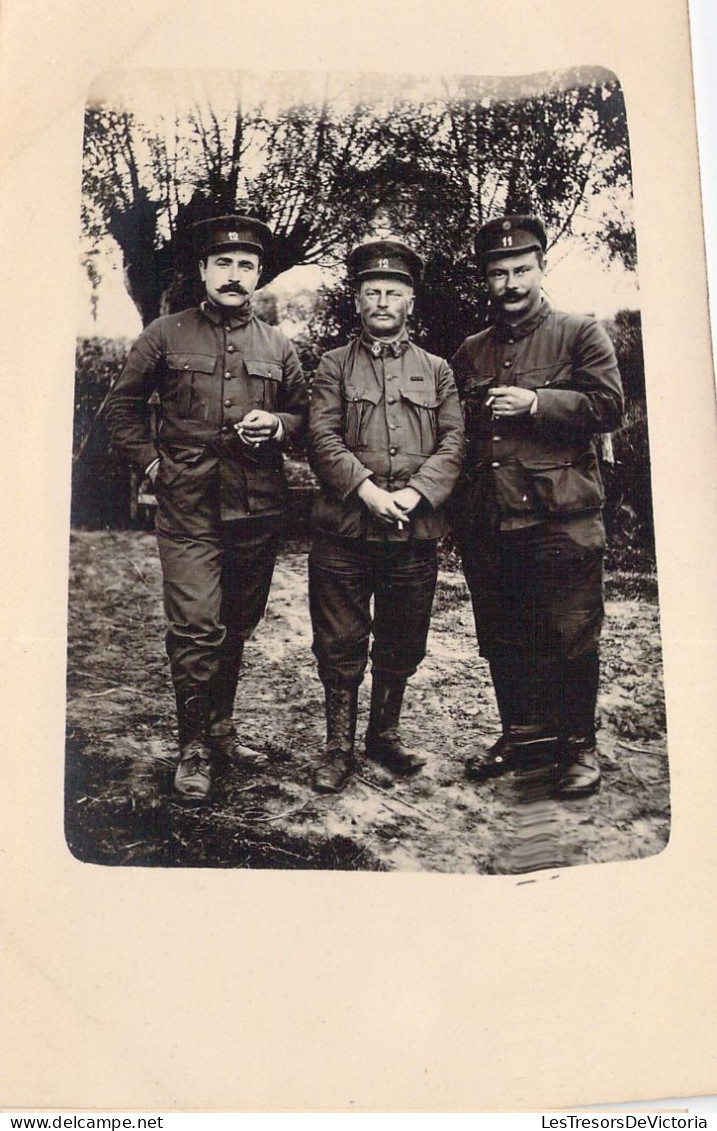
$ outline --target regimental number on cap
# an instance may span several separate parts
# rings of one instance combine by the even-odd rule
[[[502,237],[501,242],[502,247],[507,248],[513,246],[513,238],[510,234]]]
[[[379,269],[389,269],[389,258],[380,258],[378,263]]]
[[[227,233],[227,239],[234,241],[239,241],[239,233],[235,231],[231,231]]]

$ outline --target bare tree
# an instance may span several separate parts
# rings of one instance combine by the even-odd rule
[[[109,233],[122,251],[126,287],[144,321],[196,301],[198,281],[191,225],[211,214],[249,209],[270,223],[275,232],[274,251],[263,281],[297,264],[335,265],[344,262],[347,250],[381,216],[392,230],[417,243],[428,259],[426,311],[431,311],[435,346],[441,342],[458,306],[473,318],[477,282],[470,254],[470,236],[477,226],[497,211],[535,210],[543,216],[555,247],[577,231],[599,252],[634,267],[635,245],[630,210],[630,159],[625,112],[619,84],[610,73],[596,68],[522,80],[490,79],[446,79],[442,93],[418,97],[407,80],[390,96],[383,87],[375,97],[348,98],[326,78],[320,98],[268,108],[260,99],[244,99],[240,86],[229,100],[204,94],[188,113],[148,116],[104,101],[88,106],[85,129],[83,227],[89,246],[86,262],[95,281],[101,271],[93,251]]]

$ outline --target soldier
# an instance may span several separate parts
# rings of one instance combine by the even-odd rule
[[[201,804],[211,792],[211,755],[223,759],[237,755],[237,737],[232,718],[244,641],[250,637],[265,609],[288,496],[281,451],[287,439],[302,433],[309,408],[301,366],[289,340],[253,315],[251,302],[271,240],[270,228],[252,217],[235,215],[210,219],[194,226],[200,247],[199,270],[207,295],[198,307],[152,321],[137,340],[108,403],[107,416],[113,443],[154,481],[157,499],[157,530],[168,629],[166,641],[177,705],[180,757],[173,784],[177,800]],[[149,433],[146,410],[148,398],[156,390],[161,401],[157,439]]]
[[[313,648],[326,695],[327,738],[325,755],[314,773],[314,787],[321,792],[338,792],[353,772],[358,691],[367,663],[371,631],[373,673],[370,718],[366,739],[366,755],[400,776],[419,772],[425,760],[402,744],[398,727],[405,685],[424,657],[437,572],[437,541],[446,528],[443,507],[459,475],[463,445],[463,422],[456,387],[447,362],[413,345],[405,327],[414,305],[414,285],[421,280],[422,259],[400,241],[387,239],[364,242],[353,251],[349,261],[356,287],[355,302],[362,333],[346,346],[329,352],[320,361],[313,386],[309,429],[309,456],[322,488],[313,512],[314,537],[309,559],[309,595],[314,637]],[[369,609],[374,596],[373,622]]]
[[[541,292],[547,239],[543,224],[536,217],[515,215],[493,219],[478,231],[474,248],[485,275],[494,317],[490,327],[464,341],[452,361],[466,414],[467,450],[465,470],[457,497],[458,538],[473,603],[479,650],[488,659],[502,723],[502,736],[488,752],[468,759],[467,775],[477,782],[504,772],[542,752],[558,756],[557,796],[566,799],[588,796],[599,788],[600,772],[595,741],[595,715],[599,673],[598,643],[603,620],[604,492],[596,455],[595,436],[616,428],[623,411],[623,393],[613,348],[606,333],[593,318],[555,312]]]

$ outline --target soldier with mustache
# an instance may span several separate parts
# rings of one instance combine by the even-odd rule
[[[402,778],[419,772],[425,763],[421,754],[403,744],[399,726],[406,683],[424,659],[437,573],[437,542],[446,529],[445,505],[459,475],[463,446],[463,422],[455,383],[447,362],[412,343],[407,327],[424,267],[421,257],[399,239],[369,237],[352,251],[349,263],[355,289],[355,307],[362,329],[347,345],[328,352],[320,361],[313,386],[309,427],[309,456],[321,488],[313,509],[314,536],[309,559],[309,598],[319,676],[325,688],[326,746],[313,775],[314,788],[321,793],[339,793],[358,769],[355,747],[359,690],[371,654],[372,664],[371,706],[365,744],[366,756]]]
[[[157,534],[162,571],[165,610],[169,624],[166,641],[177,705],[180,755],[174,781],[175,798],[186,803],[204,803],[211,797],[212,760],[238,757],[238,741],[233,721],[234,702],[245,639],[250,637],[265,610],[288,496],[281,452],[287,440],[303,431],[308,413],[308,399],[302,371],[293,346],[281,332],[255,318],[250,302],[271,244],[271,229],[252,216],[232,215],[213,218],[195,226],[200,255],[199,270],[207,295],[198,307],[152,321],[137,340],[107,405],[107,418],[113,444],[153,480],[157,498]],[[156,390],[160,402],[158,434],[150,434],[146,402]]]
[[[465,768],[469,777],[479,782],[539,759],[557,759],[556,795],[564,800],[588,796],[598,789],[601,777],[595,738],[595,717],[599,675],[598,645],[603,617],[604,493],[596,452],[596,437],[617,427],[623,413],[623,393],[613,347],[604,329],[592,318],[554,311],[542,293],[547,237],[543,223],[534,216],[510,215],[491,220],[477,232],[474,248],[485,277],[494,315],[490,327],[466,339],[451,362],[465,411],[467,454],[457,501],[457,532],[465,574],[472,597],[478,643],[489,664],[502,724],[502,735],[490,750],[472,755]]]

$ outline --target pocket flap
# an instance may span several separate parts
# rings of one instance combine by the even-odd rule
[[[164,441],[161,446],[161,456],[169,458],[172,462],[191,465],[199,461],[204,454],[205,449],[204,446],[189,445]]]
[[[484,394],[488,386],[493,382],[497,380],[496,374],[487,374],[480,378],[472,376],[463,383],[463,395],[466,397],[475,396]]]
[[[283,374],[281,365],[277,363],[251,359],[245,359],[245,365],[249,376],[281,382]]]
[[[383,394],[381,389],[376,387],[365,387],[345,384],[343,390],[344,397],[350,402],[363,401],[367,401],[376,406],[380,401]]]
[[[550,514],[568,514],[601,507],[606,499],[596,457],[592,449],[580,454],[571,462],[559,463],[554,461],[550,464],[535,460],[523,464],[526,473],[530,476],[533,489],[543,510]]]
[[[518,365],[514,372],[516,382],[528,388],[548,387],[552,385],[569,383],[572,379],[572,364],[570,356],[566,355],[552,362],[548,365],[538,366],[530,366],[523,368]]]
[[[429,390],[423,391],[419,389],[401,389],[401,396],[402,398],[412,404],[427,409],[436,409],[439,404],[434,390]]]
[[[214,372],[216,365],[216,358],[210,355],[191,353],[167,353],[167,364],[172,369],[190,372],[199,372],[209,374]]]

